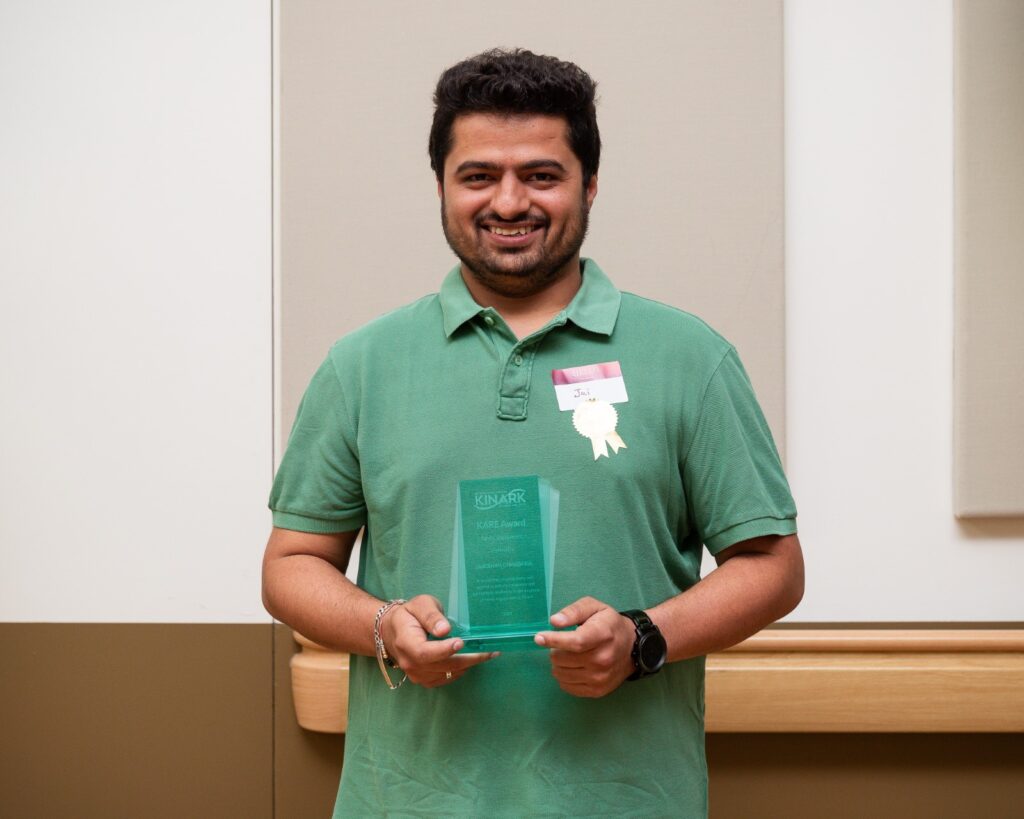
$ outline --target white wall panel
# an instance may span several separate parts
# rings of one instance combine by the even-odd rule
[[[3,375],[0,414],[0,619],[11,621],[268,621],[259,601],[259,559],[269,524],[265,503],[271,470],[270,5],[236,0],[167,3],[99,2],[23,2],[0,5],[0,266],[0,353]]]
[[[790,1],[786,3],[787,345],[789,464],[808,563],[807,597],[791,619],[807,621],[1024,620],[1020,580],[1024,575],[1024,527],[1011,523],[969,526],[955,521],[952,501],[953,199],[952,4],[935,0],[851,2]]]

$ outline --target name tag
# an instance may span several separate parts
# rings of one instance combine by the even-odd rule
[[[593,399],[599,399],[612,404],[629,402],[619,362],[616,361],[557,370],[552,370],[552,378],[560,411],[575,410],[582,402]]]

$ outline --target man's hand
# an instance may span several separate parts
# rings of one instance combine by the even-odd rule
[[[534,639],[538,644],[552,649],[550,657],[554,676],[563,690],[575,696],[595,698],[605,696],[619,687],[635,670],[631,655],[636,633],[633,623],[606,604],[585,596],[550,617],[551,624],[559,629],[578,624],[577,630],[570,632],[539,632]]]
[[[395,606],[386,614],[381,626],[381,635],[388,653],[413,683],[429,688],[445,685],[458,679],[471,667],[498,656],[498,652],[460,655],[455,653],[463,647],[462,639],[428,640],[428,634],[442,639],[451,629],[438,600],[430,595],[418,595],[402,605]]]

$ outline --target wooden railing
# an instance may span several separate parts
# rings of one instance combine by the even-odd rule
[[[706,685],[706,730],[712,732],[1024,732],[1024,630],[822,629],[768,629],[736,646],[708,657]],[[311,731],[344,733],[348,703],[348,654],[329,651],[296,634],[302,650],[291,659],[293,690],[299,724]]]

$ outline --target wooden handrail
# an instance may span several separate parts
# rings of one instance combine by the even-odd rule
[[[1024,732],[1024,629],[798,629],[770,628],[731,648],[708,656],[706,682],[706,727],[709,732]],[[326,649],[298,634],[294,636],[303,649],[291,659],[294,700],[300,725],[314,731],[344,733],[347,722],[349,655]]]
[[[767,629],[726,650],[728,652],[1024,652],[1024,629],[986,629],[982,630],[958,629]]]

